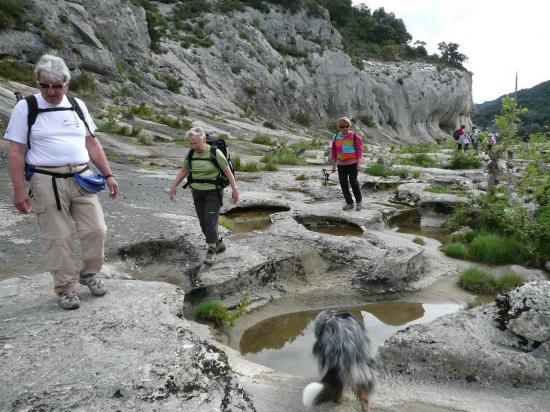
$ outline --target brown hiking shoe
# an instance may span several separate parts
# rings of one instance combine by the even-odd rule
[[[65,309],[69,310],[78,309],[80,305],[80,300],[79,298],[74,291],[70,291],[63,293],[59,294],[59,303],[62,308]]]
[[[361,202],[358,202],[356,205],[356,211],[361,211],[363,207]]]
[[[226,251],[226,247],[224,243],[223,244],[223,239],[219,239],[216,243],[216,247],[215,248],[216,253],[218,254],[222,253]]]
[[[350,204],[346,204],[343,208],[343,210],[350,210],[354,208],[354,204],[352,203]]]
[[[99,274],[95,273],[85,274],[80,276],[79,284],[80,283],[87,286],[93,295],[98,296],[103,296],[107,291],[105,286]]]

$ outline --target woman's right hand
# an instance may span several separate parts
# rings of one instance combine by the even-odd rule
[[[171,201],[174,201],[176,196],[177,187],[176,185],[172,185],[170,189],[169,196]]]

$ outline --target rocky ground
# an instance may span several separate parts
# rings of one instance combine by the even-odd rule
[[[120,152],[125,143],[141,161],[114,164],[114,170],[122,188],[123,197],[115,202],[102,197],[109,233],[107,242],[105,274],[110,292],[97,300],[81,289],[82,307],[73,313],[58,309],[49,276],[43,272],[34,218],[13,212],[6,168],[6,144],[1,143],[0,204],[1,259],[0,284],[0,410],[219,410],[302,411],[300,398],[305,379],[275,371],[249,362],[232,349],[215,340],[206,326],[196,324],[185,315],[186,306],[206,296],[222,299],[227,304],[235,303],[241,290],[249,290],[253,306],[258,307],[291,296],[338,293],[363,296],[424,289],[441,279],[450,279],[469,263],[445,257],[438,250],[439,242],[427,238],[425,247],[414,244],[410,235],[387,230],[387,220],[399,211],[389,203],[392,192],[369,192],[368,185],[390,184],[398,179],[380,179],[361,174],[366,199],[364,211],[344,212],[334,174],[327,187],[322,184],[321,165],[282,167],[279,172],[238,174],[242,197],[237,207],[278,207],[280,212],[273,214],[270,228],[240,236],[225,232],[228,249],[210,270],[201,265],[205,249],[188,191],[179,191],[177,202],[168,201],[167,191],[176,170],[173,166],[150,166],[151,156],[164,157],[174,166],[185,149],[174,144],[155,148],[145,148],[109,134],[103,138],[106,148]],[[543,411],[550,398],[548,387],[548,303],[528,290],[533,316],[519,319],[526,310],[500,324],[494,320],[500,307],[496,304],[462,312],[397,334],[381,351],[378,389],[372,400],[373,411]],[[423,206],[425,215],[433,218],[435,209],[466,200],[421,191],[424,183],[410,180],[399,188],[397,200]],[[364,232],[360,236],[337,237],[307,230],[304,224],[325,219],[357,226]],[[359,404],[347,394],[341,406],[329,405],[324,410],[358,410]],[[447,171],[434,169],[423,175],[441,181],[449,178]],[[522,269],[530,280],[546,279],[540,270]],[[484,174],[480,170],[459,176],[468,182]],[[499,304],[513,309],[519,298],[511,296]],[[519,347],[512,343],[520,336],[530,344]],[[538,330],[539,334],[527,333],[526,324]],[[302,182],[295,179],[300,173],[310,177]],[[226,200],[224,212],[235,208]],[[534,289],[546,290],[544,281]],[[149,153],[139,157],[139,149]]]

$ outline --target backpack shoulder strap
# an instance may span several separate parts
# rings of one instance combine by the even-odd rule
[[[211,146],[210,149],[210,161],[215,165],[217,169],[221,170],[221,166],[220,168],[217,158],[216,153],[217,148],[215,146]]]
[[[28,128],[27,135],[27,148],[29,149],[31,148],[30,141],[31,129],[36,120],[39,113],[38,107],[38,103],[36,98],[33,94],[29,96],[25,97],[26,102],[28,107],[27,124]]]
[[[89,134],[93,137],[95,137],[95,136],[91,131],[86,121],[82,110],[80,106],[74,96],[67,94],[66,96],[68,99],[71,105],[74,109],[78,116],[83,122]]]

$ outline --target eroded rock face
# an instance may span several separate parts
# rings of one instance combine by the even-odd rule
[[[7,279],[0,284],[0,359],[0,410],[61,410],[88,409],[93,405],[94,410],[186,410],[190,411],[235,410],[254,411],[254,407],[247,394],[239,385],[223,351],[197,337],[181,314],[184,296],[182,289],[164,283],[115,280],[107,280],[108,293],[102,298],[93,298],[85,287],[78,288],[82,306],[76,311],[65,311],[57,306],[50,274],[43,274],[28,278]]]
[[[315,123],[323,124],[344,114],[364,121],[355,126],[373,142],[429,141],[445,137],[447,132],[460,124],[471,125],[470,114],[473,108],[471,73],[454,69],[442,69],[428,63],[408,62],[387,63],[368,60],[362,70],[353,65],[349,56],[344,52],[340,34],[332,27],[327,13],[322,17],[308,16],[305,9],[293,14],[273,6],[267,15],[252,8],[230,14],[207,13],[202,17],[206,24],[201,28],[212,43],[211,47],[183,46],[180,40],[189,34],[189,30],[165,35],[160,42],[163,53],[152,53],[145,10],[126,0],[101,1],[97,0],[83,0],[78,4],[70,2],[62,11],[69,19],[61,19],[56,2],[49,0],[32,0],[26,16],[27,22],[39,18],[45,29],[39,29],[30,23],[19,30],[0,31],[0,55],[35,62],[40,55],[51,50],[44,40],[44,31],[55,33],[63,43],[55,52],[65,58],[70,68],[86,70],[96,74],[98,88],[107,100],[111,93],[125,86],[138,98],[156,106],[162,103],[185,105],[196,110],[225,115],[242,114],[245,105],[264,117],[289,120],[298,113],[304,113]],[[160,11],[167,19],[171,19],[174,4],[161,4]],[[182,83],[179,91],[168,91],[167,76]],[[300,57],[283,52],[277,44],[295,48]],[[139,79],[139,85],[127,79],[129,72]],[[110,85],[100,80],[114,80]]]
[[[550,388],[550,302],[549,297],[550,281],[536,281],[525,285],[500,297],[496,305],[494,303],[440,318],[426,325],[416,325],[394,335],[380,350],[380,358],[385,369],[391,372],[403,373],[441,380],[458,380],[488,382],[493,384],[514,386],[531,385],[540,388]]]

